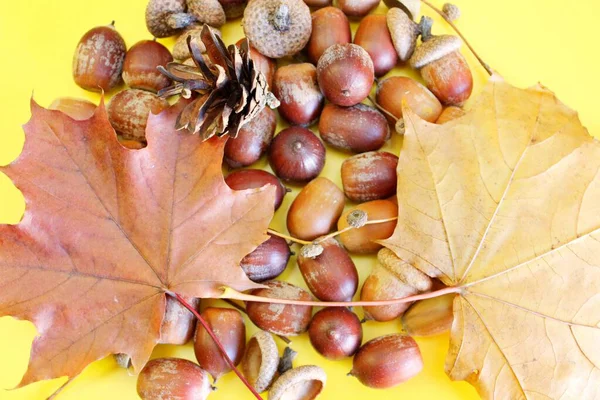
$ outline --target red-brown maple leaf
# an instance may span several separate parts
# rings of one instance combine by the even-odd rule
[[[23,219],[17,226],[0,225],[0,316],[9,315],[34,322],[39,334],[33,343],[29,367],[20,385],[61,376],[75,376],[90,363],[112,353],[128,353],[137,370],[144,365],[158,340],[168,291],[195,297],[216,297],[224,285],[243,290],[255,287],[239,267],[239,261],[267,238],[265,233],[273,214],[274,188],[233,192],[224,182],[221,169],[224,141],[216,138],[203,143],[195,136],[174,131],[174,122],[183,105],[177,105],[157,116],[150,116],[147,131],[148,147],[139,151],[126,150],[118,142],[102,105],[89,120],[76,121],[60,112],[47,110],[32,102],[32,119],[25,125],[26,141],[22,155],[8,167],[1,168],[23,193],[27,206]]]

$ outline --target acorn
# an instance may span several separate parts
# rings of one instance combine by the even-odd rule
[[[252,46],[265,56],[275,58],[294,55],[303,49],[309,41],[312,29],[310,8],[301,0],[252,0],[245,9],[242,22],[244,31]]]
[[[210,379],[208,373],[193,362],[187,360],[176,358],[161,358],[149,361],[144,367],[137,378],[137,392],[142,400],[176,399],[185,400],[205,400],[213,390],[211,386]]]
[[[395,299],[402,298],[416,294],[430,291],[432,286],[432,282],[431,278],[417,269],[401,260],[390,249],[384,248],[378,252],[377,263],[363,284],[361,292],[361,301],[371,301]],[[363,308],[366,320],[389,321],[398,317],[404,313],[410,305],[410,303],[399,303],[397,304],[382,306],[367,306]]]
[[[431,336],[441,334],[448,331],[451,327],[453,322],[453,302],[457,295],[451,294],[436,297],[419,301],[413,304],[401,317],[402,325],[405,332],[412,336]]]
[[[80,40],[75,51],[72,64],[72,73],[76,84],[86,90],[98,92],[100,91],[109,92],[123,82],[121,75],[126,52],[126,46],[122,36],[115,30],[114,22],[110,25],[97,27],[86,32]]]
[[[196,18],[199,23],[207,24],[213,27],[220,27],[226,23],[226,16],[224,8],[219,0],[187,0],[187,12]]]
[[[244,354],[246,339],[246,333],[244,320],[241,314],[237,309],[209,307],[202,311],[201,315],[220,342],[234,365],[239,364]],[[198,362],[201,367],[210,373],[215,381],[224,374],[232,370],[212,338],[202,324],[198,323],[197,326],[194,341],[194,351]]]
[[[344,248],[334,238],[331,238],[318,242],[323,249],[320,255],[314,257],[306,256],[304,252],[300,252],[297,261],[301,274],[309,289],[319,300],[340,302],[347,301],[351,301],[358,287],[359,278],[357,269],[353,261]]]
[[[178,33],[181,29],[190,24],[192,19],[186,12],[187,5],[185,0],[149,0],[146,8],[145,15],[147,29],[154,37],[161,38],[172,36]],[[169,17],[173,17],[170,22]]]
[[[313,64],[317,64],[319,59],[326,49],[335,44],[343,44],[352,42],[352,33],[350,28],[350,24],[346,16],[339,8],[333,7],[326,7],[312,13],[312,33],[307,48],[308,55],[310,60]]]
[[[467,113],[461,108],[456,106],[447,106],[442,112],[438,118],[435,122],[437,124],[443,124],[445,123],[461,117]]]
[[[261,393],[268,389],[275,377],[277,372],[279,361],[279,355],[276,343],[272,335],[269,332],[259,331],[247,342],[245,354],[241,364],[241,370],[248,381],[257,392]]]
[[[173,57],[177,60],[185,60],[191,57],[191,55],[187,41],[187,37],[192,37],[192,39],[198,46],[201,52],[203,53],[207,52],[205,46],[201,39],[201,34],[203,25],[199,24],[193,24],[186,28],[177,38],[173,47]],[[212,30],[219,36],[221,36],[221,32],[217,28]]]
[[[338,0],[337,5],[347,16],[355,18],[359,18],[364,16],[377,7],[381,0]]]
[[[410,379],[420,373],[423,367],[423,360],[418,346],[414,339],[409,336],[401,334],[391,334],[373,339],[363,345],[354,357],[352,371],[348,374],[355,377],[364,385],[373,388],[381,389],[393,387]]]
[[[225,182],[231,189],[238,190],[250,189],[255,188],[259,188],[269,184],[276,187],[275,200],[274,206],[276,211],[280,207],[284,197],[288,191],[288,189],[284,187],[280,180],[272,174],[266,171],[255,169],[246,169],[233,172],[225,178]]]
[[[87,120],[93,116],[97,108],[96,104],[84,99],[80,99],[67,97],[59,97],[52,102],[47,109],[61,111],[70,117],[76,120]]]
[[[157,70],[158,66],[164,66],[173,61],[173,57],[167,48],[158,42],[149,40],[144,40],[137,43],[128,50],[125,57],[122,76],[125,84],[132,88],[156,92],[170,85],[171,81],[164,75]]]
[[[327,379],[325,371],[320,367],[313,365],[306,365],[288,370],[277,379],[269,391],[268,400],[282,400],[286,399],[303,400],[313,400],[320,394],[324,387]]]
[[[373,62],[375,75],[378,77],[384,75],[392,69],[398,61],[398,56],[392,40],[385,15],[368,15],[362,19],[355,34],[354,43],[365,49],[369,54]]]
[[[224,161],[232,168],[236,168],[248,166],[258,161],[263,154],[267,151],[273,139],[277,123],[277,117],[275,112],[268,107],[264,107],[256,116],[242,127],[235,138],[228,137],[224,152]]]
[[[285,305],[281,304],[256,302],[248,301],[246,304],[246,309],[248,316],[253,323],[261,329],[275,334],[289,336],[299,335],[307,330],[312,317],[312,306]],[[257,289],[250,291],[252,295],[270,298],[289,299],[295,300],[310,301],[311,297],[309,293],[303,289],[286,282],[275,280],[263,282],[266,287]]]
[[[383,0],[390,10],[397,8],[401,10],[407,14],[412,20],[416,20],[419,15],[420,11],[421,4],[421,0]]]
[[[326,358],[332,360],[339,360],[354,355],[361,345],[363,335],[361,322],[355,313],[346,308],[338,307],[328,307],[320,310],[313,317],[308,331],[310,342],[317,352]]]
[[[343,210],[344,206],[344,195],[337,185],[327,178],[323,177],[318,177],[306,185],[299,193],[289,209],[287,217],[287,229],[294,237],[305,240],[312,240],[331,232]]]
[[[417,39],[420,33],[419,25],[412,20],[401,8],[391,8],[386,15],[387,24],[393,44],[400,61],[405,62],[409,60],[413,53],[416,47]]]
[[[339,235],[339,240],[348,251],[354,254],[369,254],[377,252],[383,246],[376,241],[389,238],[393,233],[397,224],[395,220],[387,222],[367,225],[344,232]],[[353,208],[348,210],[341,215],[337,226],[338,230],[343,230],[350,225],[348,218],[353,212],[358,210],[364,212],[369,220],[390,219],[398,216],[398,205],[388,199],[371,201],[360,204]]]
[[[311,63],[301,63],[299,64],[291,64],[279,68],[275,73],[272,91],[275,96],[280,102],[278,109],[280,115],[293,125],[297,125],[308,126],[318,118],[323,107],[324,102],[324,98],[319,88],[317,80],[317,70]]]
[[[428,89],[418,82],[410,78],[402,76],[391,76],[380,81],[377,86],[376,96],[376,100],[379,106],[392,115],[387,115],[389,122],[396,125],[398,134],[404,134],[403,123],[403,103],[406,102],[408,107],[420,117],[429,122],[435,122],[442,111],[442,105],[436,96]],[[402,125],[402,130],[397,128]]]
[[[269,163],[275,174],[284,181],[301,183],[310,181],[319,175],[325,164],[326,150],[324,146],[313,132],[305,128],[297,126],[293,126],[283,130],[276,135],[272,142],[268,152]]]
[[[458,37],[451,35],[431,35],[430,26],[421,33],[422,43],[415,51],[410,60],[411,67],[419,70],[427,86],[441,102],[447,105],[460,105],[470,97],[473,87],[473,80],[470,68],[465,58],[459,51],[462,43]]]
[[[169,103],[164,99],[154,94],[146,91],[135,89],[128,89],[118,93],[110,99],[107,105],[107,112],[109,121],[113,127],[123,138],[141,141],[145,141],[145,132],[148,117],[150,113],[158,114],[169,107]]]
[[[397,177],[396,170],[398,162],[398,157],[390,153],[381,151],[374,151],[360,154],[351,157],[347,159],[342,163],[341,172],[342,183],[345,195],[353,202],[363,202],[380,199],[392,196],[396,193],[397,181]]]
[[[351,107],[342,107],[329,103],[324,107],[319,120],[319,132],[321,137],[326,143],[335,148],[356,153],[360,153],[377,150],[382,147],[390,136],[390,129],[385,116],[376,109],[367,105],[360,103]]]
[[[336,44],[326,49],[317,64],[317,73],[319,85],[323,93],[328,100],[336,105],[345,106],[352,106],[361,102],[369,95],[374,79],[374,67],[370,56],[363,48],[355,44],[349,43],[345,44]]]
[[[290,249],[285,239],[269,234],[270,238],[257,247],[253,252],[245,256],[240,263],[240,267],[245,272],[249,279],[255,282],[261,282],[273,279],[279,276],[286,269],[291,253]]]
[[[161,327],[161,334],[159,342],[161,344],[183,345],[187,343],[192,337],[194,333],[196,325],[196,320],[193,314],[177,300],[170,296],[167,296],[165,313]],[[197,310],[200,304],[200,299],[184,296],[185,300],[193,307]]]

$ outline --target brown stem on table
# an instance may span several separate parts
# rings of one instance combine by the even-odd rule
[[[444,295],[453,293],[458,294],[462,292],[462,287],[448,287],[437,291],[396,299],[372,301],[339,302],[306,301],[263,297],[251,295],[238,292],[231,288],[225,288],[221,300],[226,298],[246,301],[289,305],[310,306],[333,307],[370,306],[386,306],[412,302],[432,298],[439,297]]]
[[[247,311],[245,307],[239,304],[232,300],[228,299],[223,299],[223,301],[224,301],[238,310],[243,313],[247,315]],[[290,343],[291,345],[291,340],[284,336],[280,335],[275,335],[278,337],[284,342],[289,345]]]
[[[421,0],[421,2],[425,4],[441,16],[453,29],[460,37],[467,46],[472,53],[490,76],[494,73],[487,63],[482,60],[482,59],[470,44],[455,24],[448,17],[444,12],[436,7],[431,3],[427,0]]]
[[[233,362],[228,355],[222,344],[216,336],[211,328],[206,321],[195,308],[191,305],[182,297],[178,293],[167,293],[174,297],[195,316],[200,324],[204,327],[215,343],[221,352],[223,357],[227,363],[230,367],[244,384],[252,393],[257,400],[262,400],[262,398],[259,394],[241,373],[237,368]]]

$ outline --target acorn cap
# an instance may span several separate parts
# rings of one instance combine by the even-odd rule
[[[453,4],[449,3],[445,3],[443,6],[442,11],[449,20],[454,21],[460,18],[461,14],[460,8],[457,6]]]
[[[394,8],[398,8],[405,12],[411,19],[416,20],[420,12],[421,0],[384,0],[384,3],[388,6],[390,10]]]
[[[378,252],[377,257],[378,262],[386,269],[394,275],[400,280],[420,292],[425,292],[430,290],[432,286],[432,281],[429,276],[403,261],[391,250],[387,248],[383,248]]]
[[[150,0],[147,5],[145,13],[146,24],[149,31],[154,37],[161,38],[175,35],[179,29],[175,29],[168,25],[167,21],[170,15],[185,13],[186,8],[186,4],[185,0]]]
[[[207,24],[213,27],[219,27],[225,24],[226,20],[225,12],[219,0],[187,0],[188,12],[194,16],[199,22]]]
[[[283,398],[292,398],[300,400],[311,400],[317,397],[325,385],[327,377],[325,371],[320,367],[313,365],[305,365],[289,370],[279,377],[270,390],[268,400],[279,400]]]
[[[402,62],[406,61],[410,58],[414,51],[416,46],[416,41],[419,34],[419,29],[418,24],[411,20],[409,16],[404,11],[399,8],[391,8],[388,12],[386,18],[388,28],[390,32],[393,44],[399,57]]]
[[[247,345],[245,358],[242,362],[242,369],[244,374],[256,391],[260,393],[265,391],[272,383],[278,368],[279,360],[279,355],[277,346],[273,337],[270,333],[263,331],[259,331],[251,338]],[[249,370],[257,367],[252,364],[253,358],[250,354],[253,348],[253,342],[256,342],[260,351],[260,365],[257,373]]]
[[[445,56],[455,51],[459,50],[462,44],[461,40],[457,37],[452,35],[440,35],[438,36],[433,36],[428,40],[422,43],[415,51],[409,61],[412,68],[419,69],[430,63],[440,59]]]

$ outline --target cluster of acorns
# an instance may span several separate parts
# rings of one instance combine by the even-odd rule
[[[83,36],[74,56],[73,75],[76,83],[87,90],[110,92],[124,81],[129,88],[114,95],[107,106],[108,117],[124,146],[136,149],[145,146],[145,126],[149,112],[157,113],[168,107],[168,101],[156,94],[170,87],[173,82],[156,68],[172,65],[174,58],[193,69],[189,43],[193,40],[203,51],[202,31],[205,24],[218,28],[230,19],[241,17],[255,69],[263,74],[275,97],[280,101],[279,115],[291,125],[276,135],[277,115],[266,107],[226,143],[224,161],[232,168],[249,167],[266,153],[275,175],[258,169],[235,170],[226,177],[226,183],[235,191],[272,184],[278,188],[275,209],[279,208],[287,191],[281,181],[306,184],[288,210],[287,229],[297,242],[318,244],[318,252],[308,244],[297,257],[299,269],[313,295],[323,301],[350,302],[358,289],[359,276],[350,254],[378,254],[378,263],[363,285],[359,299],[369,301],[399,298],[432,290],[442,284],[413,269],[375,241],[389,237],[394,231],[398,211],[395,199],[397,156],[379,150],[390,137],[390,125],[403,134],[402,109],[404,102],[424,120],[441,124],[464,114],[460,106],[470,96],[473,84],[470,68],[459,50],[462,41],[452,35],[431,35],[431,19],[424,17],[417,23],[421,0],[383,0],[390,7],[386,15],[370,15],[380,0],[337,0],[335,8],[329,0],[150,0],[146,12],[147,29],[156,37],[179,35],[172,52],[156,41],[141,41],[128,50],[113,25],[92,29]],[[362,345],[362,327],[357,315],[345,308],[325,308],[312,315],[312,307],[248,302],[243,310],[261,331],[246,342],[244,322],[239,310],[207,307],[202,313],[236,365],[241,362],[244,376],[259,393],[270,388],[269,398],[314,399],[321,391],[327,377],[319,366],[287,367],[280,360],[273,334],[291,336],[308,331],[313,347],[324,357],[335,360],[355,355],[352,374],[367,386],[378,388],[392,387],[416,375],[423,366],[417,343],[408,335],[432,335],[448,329],[452,320],[452,295],[405,305],[364,307],[365,320],[388,321],[402,316],[405,333],[380,337]],[[169,299],[161,334],[161,343],[183,344],[194,336],[197,364],[177,359],[152,360],[137,379],[140,397],[150,400],[169,388],[171,398],[204,399],[210,392],[209,373],[215,380],[231,369],[208,334],[177,301]],[[267,286],[252,293],[264,297],[310,301],[310,293],[289,283],[275,280],[286,268],[291,254],[288,242],[274,234],[240,263],[249,278]],[[308,127],[316,122],[323,142],[334,148],[354,154],[342,163],[342,191],[329,179],[318,176],[325,165],[326,147]],[[90,116],[96,105],[80,100],[59,99],[52,107],[82,119]],[[377,80],[401,62],[419,70],[426,85],[399,75]],[[454,5],[445,5],[443,11],[451,21],[460,14]],[[362,18],[353,41],[349,19]],[[359,204],[344,212],[345,198]],[[374,83],[378,82],[375,100],[368,96]],[[361,103],[369,98],[374,106]]]

